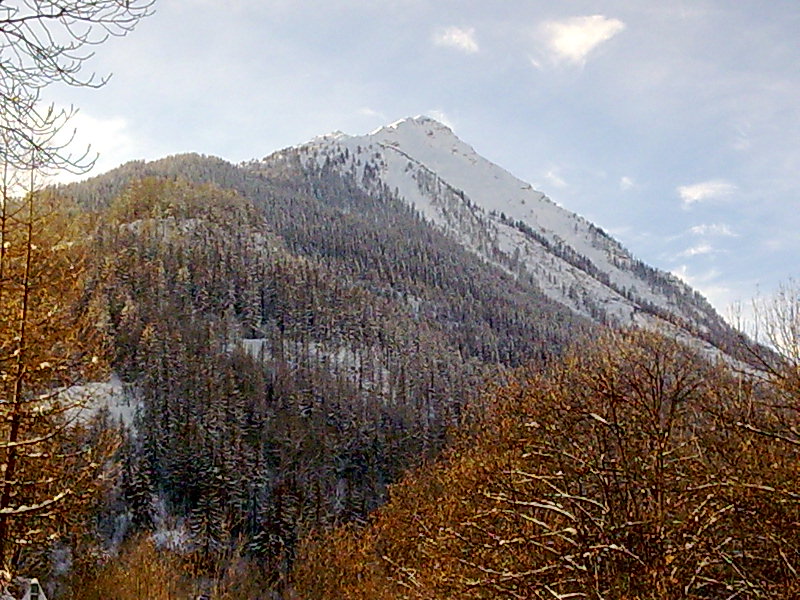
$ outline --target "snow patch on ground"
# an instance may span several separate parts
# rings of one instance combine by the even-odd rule
[[[116,374],[112,374],[107,382],[94,382],[77,386],[72,386],[60,392],[60,399],[65,403],[74,404],[73,415],[77,420],[87,422],[102,409],[107,409],[113,422],[120,422],[129,427],[133,425],[137,404],[133,396]]]
[[[280,359],[284,361],[291,367],[296,367],[302,363],[307,363],[306,357],[316,364],[326,367],[328,372],[335,376],[344,377],[360,389],[389,396],[389,383],[391,374],[389,370],[377,357],[381,355],[380,349],[375,347],[367,351],[357,351],[349,347],[318,342],[302,342],[295,340],[285,340],[282,346]],[[252,357],[262,362],[269,363],[277,359],[271,347],[271,341],[265,338],[246,338],[240,340],[228,349],[232,350],[237,343]]]

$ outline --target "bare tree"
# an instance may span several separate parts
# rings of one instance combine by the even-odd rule
[[[739,318],[739,328],[748,333],[750,340],[742,335],[742,346],[747,350],[754,368],[746,374],[747,378],[757,381],[762,391],[741,409],[735,425],[744,431],[759,437],[765,442],[779,443],[787,453],[800,451],[800,282],[791,279],[779,286],[776,292],[770,296],[756,298],[752,304],[752,318],[750,324]]]
[[[68,144],[54,144],[55,133],[63,129],[74,112],[73,108],[57,110],[53,106],[41,107],[41,92],[50,84],[57,82],[84,87],[100,87],[109,79],[83,73],[85,64],[94,54],[92,48],[104,42],[111,36],[125,36],[144,17],[151,14],[154,0],[4,0],[0,5],[0,131],[2,135],[0,158],[6,163],[17,164],[25,161],[31,146],[38,149],[39,168],[70,168],[85,169],[92,164],[87,152],[72,156],[67,150]]]
[[[753,334],[756,340],[773,349],[777,354],[759,353],[759,362],[773,382],[796,399],[800,397],[800,282],[791,279],[780,286],[772,297],[756,299],[753,303],[754,325]]]

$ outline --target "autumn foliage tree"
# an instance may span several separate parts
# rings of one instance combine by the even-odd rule
[[[790,598],[800,593],[800,496],[797,492],[800,452],[786,438],[798,424],[784,418],[784,433],[770,436],[741,425],[747,415],[770,419],[777,391],[754,380],[746,380],[677,343],[651,332],[616,332],[585,345],[549,371],[499,389],[484,400],[490,413],[478,433],[449,452],[444,462],[416,472],[393,490],[392,498],[365,529],[348,528],[307,542],[295,573],[296,590],[301,598],[659,598]]]
[[[79,509],[102,479],[104,452],[108,450],[109,440],[103,434],[93,435],[81,410],[84,400],[72,397],[65,390],[99,375],[103,371],[103,339],[95,326],[96,316],[86,284],[86,233],[80,220],[65,213],[64,202],[48,192],[38,191],[23,180],[13,178],[8,169],[0,205],[0,566],[12,572],[22,559],[26,548],[41,548],[67,532],[80,514]],[[35,177],[35,173],[15,171],[13,177]]]
[[[77,422],[79,407],[64,394],[65,389],[96,373],[102,352],[93,322],[95,317],[85,283],[86,233],[51,193],[43,190],[43,177],[64,169],[81,172],[93,164],[88,152],[75,155],[70,151],[67,126],[74,109],[60,110],[42,103],[42,90],[54,82],[93,88],[106,82],[82,72],[92,47],[112,36],[124,35],[151,12],[152,0],[37,0],[0,2],[0,263],[0,568],[12,573],[24,557],[24,548],[41,549],[61,536],[100,474],[104,442]]]

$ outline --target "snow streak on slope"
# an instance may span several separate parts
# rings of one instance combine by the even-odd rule
[[[95,382],[69,387],[60,394],[61,401],[68,405],[74,405],[70,416],[81,422],[89,422],[100,410],[107,409],[112,423],[121,423],[129,427],[133,426],[137,405],[135,398],[126,390],[122,382],[116,374],[112,374],[107,382]]]
[[[619,243],[581,217],[562,208],[507,171],[478,155],[473,148],[461,141],[448,127],[428,117],[407,118],[363,136],[349,136],[340,132],[320,137],[297,149],[306,166],[332,166],[351,176],[368,192],[385,186],[419,211],[427,219],[481,257],[517,276],[531,275],[546,295],[595,320],[664,328],[664,320],[703,335],[720,325],[721,319],[704,299],[675,277],[649,267],[634,259]]]

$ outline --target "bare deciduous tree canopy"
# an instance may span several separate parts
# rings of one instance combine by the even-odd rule
[[[75,86],[100,87],[109,77],[84,72],[85,63],[94,56],[93,47],[102,43],[112,36],[123,36],[132,30],[141,19],[151,13],[154,0],[4,0],[0,5],[0,130],[3,134],[2,161],[24,164],[30,147],[36,147],[40,155],[47,158],[52,168],[79,167],[91,164],[86,155],[73,156],[65,152],[65,143],[54,143],[54,134],[65,126],[74,110],[40,106],[42,89],[53,83],[59,82]]]

